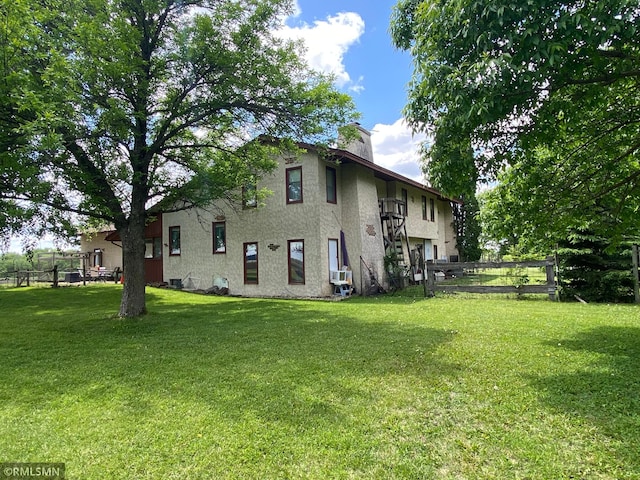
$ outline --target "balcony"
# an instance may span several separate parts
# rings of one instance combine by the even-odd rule
[[[379,207],[380,215],[382,219],[389,218],[393,218],[402,219],[406,217],[407,208],[406,203],[402,200],[394,198],[380,198],[379,201]]]

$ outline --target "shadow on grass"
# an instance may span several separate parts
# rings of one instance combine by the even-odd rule
[[[622,464],[628,467],[629,471],[640,472],[640,458],[637,454],[640,450],[640,365],[640,328],[630,327],[599,327],[552,345],[593,356],[593,360],[589,368],[572,373],[544,376],[537,378],[534,383],[543,393],[543,398],[551,407],[572,416],[579,416],[596,427],[600,433],[610,438],[612,447]]]
[[[66,317],[73,308],[102,311],[106,308],[111,308],[114,314],[117,314],[122,291],[121,286],[100,284],[86,286],[78,285],[68,287],[52,288],[29,287],[25,288],[13,288],[0,291],[0,306],[6,314],[4,318],[15,318],[20,317],[24,320],[48,314],[52,317]]]
[[[75,299],[55,297],[55,293],[19,293],[20,302],[13,299],[14,310],[0,324],[2,335],[0,342],[0,402],[23,411],[69,403],[94,402],[97,408],[119,409],[125,418],[135,414],[136,421],[154,417],[166,402],[191,403],[230,420],[240,422],[249,415],[266,422],[285,423],[297,427],[312,428],[316,423],[349,424],[350,407],[363,414],[387,390],[398,384],[427,383],[436,377],[457,375],[460,367],[440,360],[435,351],[441,345],[451,340],[453,333],[446,330],[403,324],[396,319],[375,320],[375,313],[363,307],[362,317],[342,316],[340,307],[331,303],[222,298],[180,295],[173,298],[152,290],[148,294],[149,314],[140,320],[119,320],[106,313],[118,305],[119,293],[115,289],[74,291]],[[32,315],[20,319],[23,302],[28,302]],[[67,306],[56,313],[53,303]]]

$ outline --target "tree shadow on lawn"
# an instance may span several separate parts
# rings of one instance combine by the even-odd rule
[[[0,305],[4,310],[9,309],[10,314],[20,313],[38,315],[44,312],[54,315],[64,315],[66,310],[76,307],[86,307],[89,298],[98,310],[112,304],[115,308],[114,313],[117,313],[122,290],[120,286],[101,284],[86,286],[78,285],[70,287],[50,288],[37,287],[13,288],[0,291]]]
[[[545,401],[553,408],[573,416],[577,415],[593,425],[604,435],[613,440],[612,447],[616,452],[621,464],[626,466],[627,471],[640,472],[640,395],[640,328],[632,327],[609,327],[603,326],[577,335],[573,338],[565,339],[548,345],[575,351],[595,354],[593,363],[589,369],[571,373],[543,376],[537,378],[534,382],[543,393]]]
[[[240,423],[250,415],[270,424],[283,424],[304,429],[318,424],[341,425],[353,421],[349,408],[363,413],[379,400],[387,402],[394,389],[399,389],[398,406],[425,391],[441,376],[456,376],[461,367],[441,360],[435,351],[456,335],[448,330],[403,324],[401,319],[375,320],[366,314],[358,318],[344,316],[341,309],[323,308],[331,304],[251,299],[187,299],[160,309],[152,292],[150,296],[151,313],[140,320],[121,320],[103,316],[83,316],[66,323],[63,316],[50,323],[45,336],[33,336],[38,326],[11,331],[4,339],[5,348],[0,348],[3,366],[0,372],[0,401],[27,412],[35,408],[58,408],[61,403],[88,402],[94,404],[98,415],[103,404],[109,409],[119,406],[122,416],[136,423],[166,415],[167,403],[196,405],[200,410]],[[178,407],[177,415],[187,414]]]

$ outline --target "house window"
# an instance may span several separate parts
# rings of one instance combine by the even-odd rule
[[[406,189],[403,189],[401,190],[402,200],[404,204],[403,209],[404,207],[404,211],[402,212],[401,213],[406,216],[408,215],[408,193]]]
[[[258,284],[258,242],[253,242],[251,243],[244,243],[243,247],[244,257],[244,284]]]
[[[169,251],[170,255],[181,255],[181,241],[180,226],[173,226],[169,228]]]
[[[145,259],[151,259],[155,258],[157,259],[162,257],[162,240],[159,236],[154,238],[149,238],[145,239]]]
[[[102,260],[102,250],[100,249],[94,249],[93,256],[93,261],[92,266],[95,267],[99,267],[103,265]]]
[[[303,199],[302,174],[302,167],[294,167],[286,170],[286,180],[287,200],[287,204],[296,203],[302,203]]]
[[[288,258],[289,280],[289,284],[305,284],[304,256],[304,240],[290,240],[288,243]]]
[[[225,222],[213,222],[212,226],[213,236],[213,254],[221,254],[226,253],[226,226]]]
[[[427,200],[426,196],[422,196],[422,218],[423,220],[427,220],[428,219],[427,214]]]
[[[433,245],[433,250],[434,260],[438,260],[438,249],[437,245]]]
[[[145,240],[145,259],[149,259],[153,258],[153,240],[152,238],[148,238],[146,239]]]
[[[435,221],[435,203],[434,199],[430,199],[430,219],[431,221]]]
[[[256,208],[257,206],[257,187],[255,183],[249,183],[251,184],[244,185],[242,191],[242,205],[243,209]]]
[[[328,203],[337,203],[336,176],[336,170],[331,167],[326,167],[326,197]]]

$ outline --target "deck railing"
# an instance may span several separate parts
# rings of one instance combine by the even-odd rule
[[[390,216],[398,216],[402,217],[406,216],[407,208],[406,203],[402,200],[394,198],[379,198],[379,208],[381,217]]]

